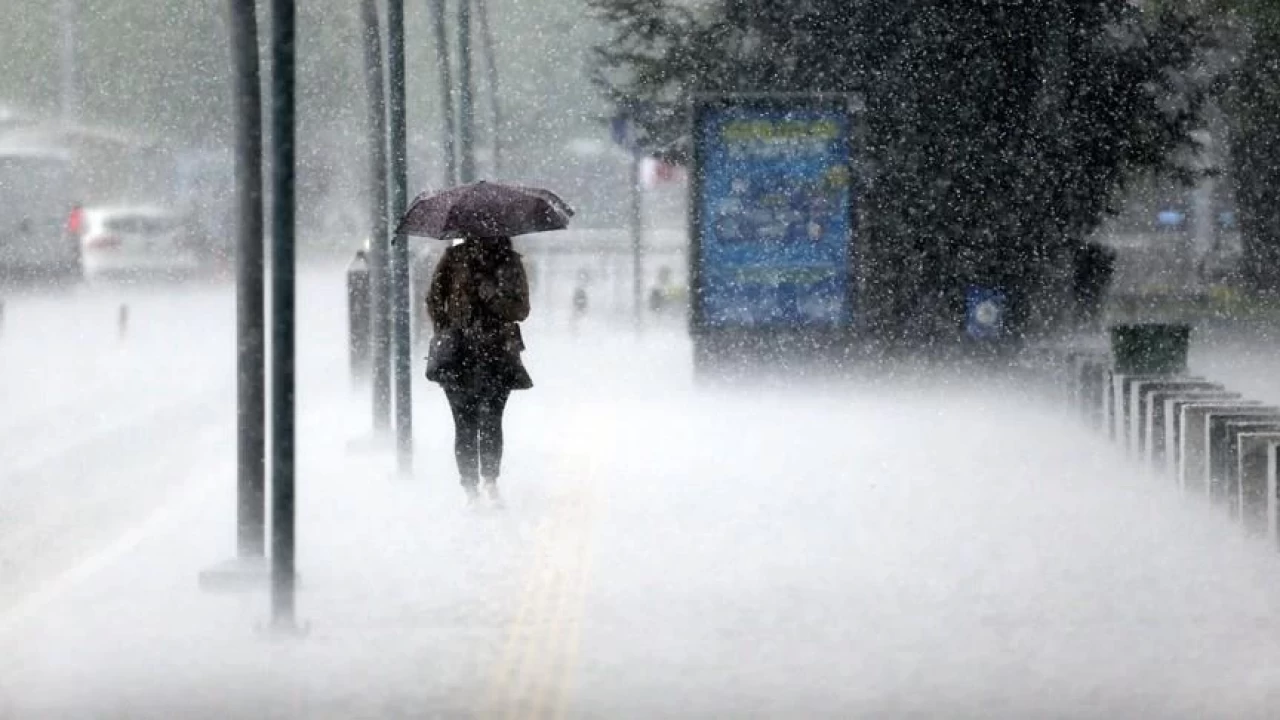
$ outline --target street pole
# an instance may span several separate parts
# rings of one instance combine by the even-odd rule
[[[375,437],[389,432],[391,417],[391,396],[390,279],[388,251],[388,207],[386,105],[385,99],[381,33],[376,0],[363,0],[361,5],[364,34],[363,44],[368,102],[368,133],[370,153],[371,225],[370,252],[371,322],[373,339],[372,358],[373,423]]]
[[[628,120],[628,143],[631,153],[630,177],[631,183],[629,222],[633,261],[633,307],[635,328],[638,332],[643,326],[643,219],[642,154],[636,143],[636,132],[634,120]]]
[[[463,184],[475,182],[474,133],[474,105],[472,72],[471,27],[471,0],[459,0],[458,14],[459,92],[459,118],[458,139],[460,157],[459,181]]]
[[[237,514],[237,538],[238,556],[241,560],[265,557],[265,401],[264,258],[263,235],[264,230],[262,105],[258,51],[258,32],[255,0],[231,0],[230,34],[232,47],[238,121],[236,131],[236,173],[239,222],[236,262],[237,280],[238,451]]]
[[[60,110],[63,123],[69,125],[75,121],[79,112],[78,86],[79,88],[78,67],[77,35],[78,29],[78,0],[61,0],[59,7],[62,34],[60,66],[61,84]]]
[[[432,18],[441,91],[441,114],[443,118],[443,150],[445,165],[443,186],[454,186],[458,181],[456,138],[456,120],[453,96],[454,92],[449,47],[446,0],[431,0]]]
[[[271,46],[272,56],[272,242],[273,246],[272,287],[273,322],[271,363],[272,397],[272,628],[292,631],[296,626],[295,515],[295,117],[295,4],[293,0],[272,0]]]
[[[236,264],[237,348],[237,466],[236,557],[199,573],[200,587],[209,590],[236,590],[262,587],[267,580],[265,513],[266,447],[265,316],[264,250],[263,135],[256,0],[228,0],[229,35],[237,116],[235,143],[236,202],[238,211]]]
[[[406,476],[412,472],[413,456],[411,344],[411,319],[408,238],[398,234],[391,242],[391,258],[393,302],[395,412],[398,470]],[[390,219],[396,225],[405,211],[407,202],[407,159],[406,92],[404,44],[404,0],[388,0],[387,9],[388,35],[389,101]]]
[[[492,163],[491,169],[492,175],[496,177],[501,175],[502,129],[502,117],[500,100],[499,75],[496,58],[496,45],[489,19],[488,0],[476,0],[476,13],[483,44],[486,79],[490,109],[491,123]]]

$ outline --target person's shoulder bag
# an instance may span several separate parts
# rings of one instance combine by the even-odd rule
[[[451,327],[441,329],[434,334],[429,344],[426,369],[426,378],[431,381],[440,382],[449,374],[457,370],[460,362],[462,334],[461,329]]]

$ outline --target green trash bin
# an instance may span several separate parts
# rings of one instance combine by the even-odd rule
[[[1115,372],[1126,375],[1178,375],[1186,373],[1188,349],[1191,329],[1188,324],[1163,324],[1151,323],[1116,325],[1110,328],[1112,356]]]

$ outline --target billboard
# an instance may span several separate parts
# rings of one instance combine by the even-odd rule
[[[694,327],[699,328],[750,329],[841,329],[851,327],[854,317],[853,247],[856,233],[854,185],[852,171],[852,118],[847,102],[804,98],[762,98],[704,100],[695,106],[693,131],[695,162],[692,204]]]

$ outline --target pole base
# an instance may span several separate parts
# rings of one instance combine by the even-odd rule
[[[395,439],[389,430],[382,430],[348,440],[347,449],[349,453],[361,454],[386,452],[395,449]]]
[[[300,623],[292,619],[273,619],[269,621],[258,623],[255,627],[255,632],[259,637],[269,641],[298,640],[307,637],[310,633],[310,623]]]
[[[207,592],[240,592],[265,589],[270,587],[271,569],[269,558],[264,557],[250,557],[246,558],[234,558],[200,572],[198,580],[200,588]]]

